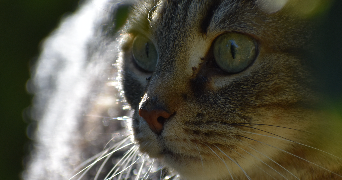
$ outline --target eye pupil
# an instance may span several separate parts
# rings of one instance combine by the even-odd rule
[[[233,60],[234,59],[236,58],[236,48],[238,48],[238,47],[234,40],[230,40],[229,43],[230,41],[230,49]]]
[[[146,43],[145,46],[145,52],[148,59],[149,57],[149,43]]]
[[[257,45],[255,40],[248,36],[243,34],[235,33],[226,33],[217,37],[213,45],[213,51],[216,64],[223,70],[228,73],[238,73],[244,70],[252,64],[257,55]]]
[[[140,35],[138,35],[134,38],[132,46],[132,54],[135,62],[138,67],[143,68],[141,69],[149,72],[153,72],[155,69],[157,63],[158,55],[158,54],[154,45],[152,41],[144,36]]]

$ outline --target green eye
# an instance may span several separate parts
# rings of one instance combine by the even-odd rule
[[[133,42],[133,48],[132,46],[133,55],[134,59],[138,66],[147,71],[152,72],[155,70],[156,65],[158,57],[157,52],[153,43],[147,38],[143,36],[139,35],[137,36],[136,36]]]
[[[237,73],[242,71],[248,67],[252,63],[256,57],[257,53],[257,49],[255,40],[245,35],[236,33],[228,33],[220,36],[215,40],[213,49],[214,53],[215,60],[219,67],[225,71],[229,73]]]

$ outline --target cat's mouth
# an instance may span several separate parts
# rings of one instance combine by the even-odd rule
[[[170,156],[175,157],[180,156],[180,154],[177,154],[166,148],[164,148],[161,153],[162,154],[166,156]]]
[[[195,155],[179,153],[174,152],[166,148],[164,148],[161,153],[161,155],[163,158],[165,162],[171,162],[169,161],[176,162],[180,162],[185,161],[185,160],[189,162],[190,161],[194,162],[195,161],[202,161],[201,157]]]

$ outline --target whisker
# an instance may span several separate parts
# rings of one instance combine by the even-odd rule
[[[101,165],[95,176],[94,180],[98,180],[97,179],[100,174],[100,173],[104,166],[110,158],[112,156],[108,156]]]
[[[200,153],[197,143],[195,144],[199,154],[201,160],[202,168],[204,168],[203,159]]]
[[[145,162],[145,160],[144,158],[139,169],[137,176],[136,176],[135,180],[139,180],[140,175]],[[127,180],[127,177],[126,178]]]
[[[133,154],[135,154],[131,156],[134,158],[130,158],[127,162],[123,167],[127,166],[128,162],[132,161],[130,160],[133,159],[139,154],[138,149],[138,147]],[[132,169],[133,166],[131,166],[127,171],[125,178],[125,179],[129,179],[127,178],[131,175]],[[122,174],[120,174],[119,178],[120,180],[120,178]]]
[[[119,148],[116,148],[109,153],[103,156],[102,155],[95,161],[86,167],[81,170],[69,179],[70,180],[77,176],[78,175],[82,173],[81,177],[77,179],[79,179],[82,178],[88,170],[96,164],[96,163],[105,158],[108,156],[110,156],[117,151],[118,151],[124,148],[133,144],[135,143],[130,143],[128,144],[127,144]]]
[[[133,134],[127,134],[126,137],[119,142],[118,142],[110,147],[110,149],[113,149],[115,147],[120,146],[116,144],[118,144],[122,142],[122,141],[126,141],[131,139],[131,136],[133,136]],[[105,144],[104,148],[105,150],[107,145],[108,146],[111,141],[115,141],[113,140],[117,137],[113,137]]]
[[[274,171],[280,175],[285,179],[287,179],[285,176],[273,168],[269,165],[259,158],[255,156],[249,152],[242,148],[237,146],[239,148],[249,154],[253,157],[257,159],[264,164]],[[261,154],[266,157],[268,158],[267,156],[258,151],[254,149],[256,151],[260,154]],[[231,138],[233,138],[242,142],[242,141],[233,137]],[[270,160],[272,161],[271,158]]]
[[[82,179],[85,174],[100,160],[96,160],[95,163],[94,163],[82,170],[83,171],[84,169],[84,171],[81,175],[77,180],[78,180]]]
[[[99,153],[95,155],[90,158],[89,158],[75,168],[76,170],[81,169],[89,163],[98,158],[99,157],[101,157],[105,154],[110,150],[110,148],[106,148],[108,149],[105,149]],[[72,179],[71,177],[70,179]]]
[[[288,154],[292,156],[302,160],[309,163],[314,165],[331,173],[336,175],[340,177],[342,177],[342,175],[336,173],[315,163],[303,158],[296,155],[287,151],[274,146],[268,144],[254,139],[248,137],[240,136],[246,138],[247,138],[247,139],[255,141],[266,145],[279,150]]]
[[[252,147],[248,145],[248,147],[263,155],[265,157],[272,161],[272,162],[276,164],[280,167],[286,171],[294,177],[299,180],[299,178],[297,177],[287,169],[275,161],[271,158],[264,154]],[[240,136],[246,138],[248,137]]]
[[[160,174],[159,179],[162,180],[163,173],[163,169],[160,169]]]
[[[134,160],[137,156],[138,154],[137,150],[138,152],[138,147],[136,147],[132,152],[132,154],[128,156],[127,157],[122,163],[124,163],[124,165],[122,166],[125,170],[125,172],[128,168],[128,174],[130,173],[132,166],[127,166],[132,159]],[[123,179],[121,178],[123,174],[124,173],[119,173],[118,179]],[[114,175],[119,169],[119,167],[115,173],[114,171]],[[121,172],[123,172],[122,170]]]
[[[223,163],[224,163],[232,179],[233,180],[234,180],[234,179],[231,172],[230,171],[227,165],[223,159],[219,156],[218,155],[217,153],[206,144],[205,145],[220,159]]]
[[[107,179],[109,175],[114,171],[114,175],[117,171],[117,169],[115,172],[114,169],[115,171],[115,169],[121,162],[121,161],[125,162],[127,158],[127,156],[129,157],[132,153],[133,152],[134,154],[134,148],[135,150],[136,146],[134,146],[129,150],[124,154],[124,155],[115,165],[107,174],[107,176],[103,179]]]
[[[257,130],[273,135],[275,135],[273,136],[264,135],[264,134],[255,133],[247,131],[240,130],[240,131],[245,132],[249,134],[257,135],[261,136],[268,137],[281,140],[290,142],[307,147],[311,149],[313,149],[323,153],[327,155],[329,155],[335,158],[342,160],[342,158],[330,153],[325,151],[312,146],[308,145],[295,141],[292,140],[281,136],[267,131],[256,128],[245,126],[243,127],[246,127],[251,128]],[[275,136],[277,136],[275,137],[274,136]]]
[[[265,126],[279,128],[291,130],[302,132],[303,132],[310,134],[314,134],[312,133],[311,132],[299,129],[291,128],[283,126],[276,125],[266,124],[261,124],[245,123],[234,123],[235,126],[242,126],[246,127],[257,126]],[[249,126],[246,126],[247,125]]]
[[[268,173],[260,167],[258,166],[254,163],[253,164],[253,165],[262,171],[266,174],[273,178],[273,179],[277,179],[275,178]],[[229,147],[227,148],[229,148],[233,151],[238,154],[243,158],[247,160],[249,159],[247,158],[238,152],[233,149]],[[244,150],[245,152],[251,155],[250,153]],[[239,147],[239,148],[243,150],[243,149]]]
[[[149,168],[142,178],[143,179],[148,179],[150,171],[152,170],[154,162],[154,161],[153,159]]]
[[[138,149],[138,148],[135,150],[134,151],[129,159],[127,159],[126,163],[121,167],[127,167],[127,164],[139,154]],[[129,178],[127,177],[130,176],[132,171],[133,166],[132,166],[125,172],[127,172],[125,178],[125,179]],[[122,172],[118,178],[119,179],[121,179],[122,174],[123,175]]]
[[[140,158],[139,156],[136,160],[127,167],[121,171],[115,174],[108,179],[105,180],[109,180],[113,179],[116,175],[120,174],[129,168],[137,162]]]
[[[82,116],[89,117],[101,118],[104,119],[113,120],[126,121],[131,119],[131,118],[127,116],[113,117],[109,117],[97,115],[84,115]]]
[[[240,166],[239,167],[243,172],[247,178],[248,179],[250,180],[250,178],[240,165],[238,164],[239,163],[235,161],[225,153],[218,147],[215,145],[214,146],[220,151],[233,162],[237,165]]]
[[[99,161],[107,157],[109,157],[113,155],[114,152],[115,154],[115,152],[124,148],[130,145],[134,144],[135,143],[130,143],[117,149],[115,149],[111,152],[106,155],[101,157],[101,158],[95,161],[95,162],[88,166],[91,166],[89,167],[90,168],[86,167],[87,168],[89,168],[85,171],[82,176],[94,165]],[[133,145],[132,149],[134,147]],[[82,177],[78,178],[81,179],[81,178]]]
[[[130,137],[127,137],[125,138],[119,142],[114,145],[112,146],[114,147],[104,149],[104,150],[97,154],[86,160],[75,168],[76,170],[80,169],[85,166],[85,165],[89,163],[95,159],[103,155],[109,151],[109,150],[114,148],[120,146],[128,140],[129,140]]]
[[[111,155],[107,157],[101,165],[98,171],[97,172],[95,177],[94,180],[98,180],[97,179],[100,174],[100,173],[104,166],[110,158],[111,156]],[[127,137],[118,145],[117,146],[119,146],[131,137]],[[106,144],[106,145],[112,140],[113,140],[114,137]],[[111,148],[114,148],[116,146],[113,147]]]

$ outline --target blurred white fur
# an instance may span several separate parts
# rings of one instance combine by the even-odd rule
[[[59,26],[44,42],[42,48],[42,52],[36,65],[29,85],[35,94],[33,105],[34,107],[33,118],[39,122],[35,136],[35,152],[30,156],[31,161],[23,175],[23,178],[28,180],[49,179],[68,179],[74,175],[74,167],[81,159],[80,148],[77,144],[84,137],[80,137],[79,129],[80,121],[84,120],[81,116],[88,105],[84,103],[89,101],[91,95],[100,91],[99,87],[94,86],[94,82],[104,82],[106,78],[103,71],[105,69],[110,69],[115,60],[115,56],[117,53],[117,43],[114,41],[108,46],[111,51],[112,57],[105,57],[101,54],[93,53],[88,52],[92,46],[96,47],[101,44],[96,40],[102,35],[98,33],[100,25],[109,18],[108,14],[119,1],[97,0],[85,2],[79,10],[72,15],[65,18]]]

